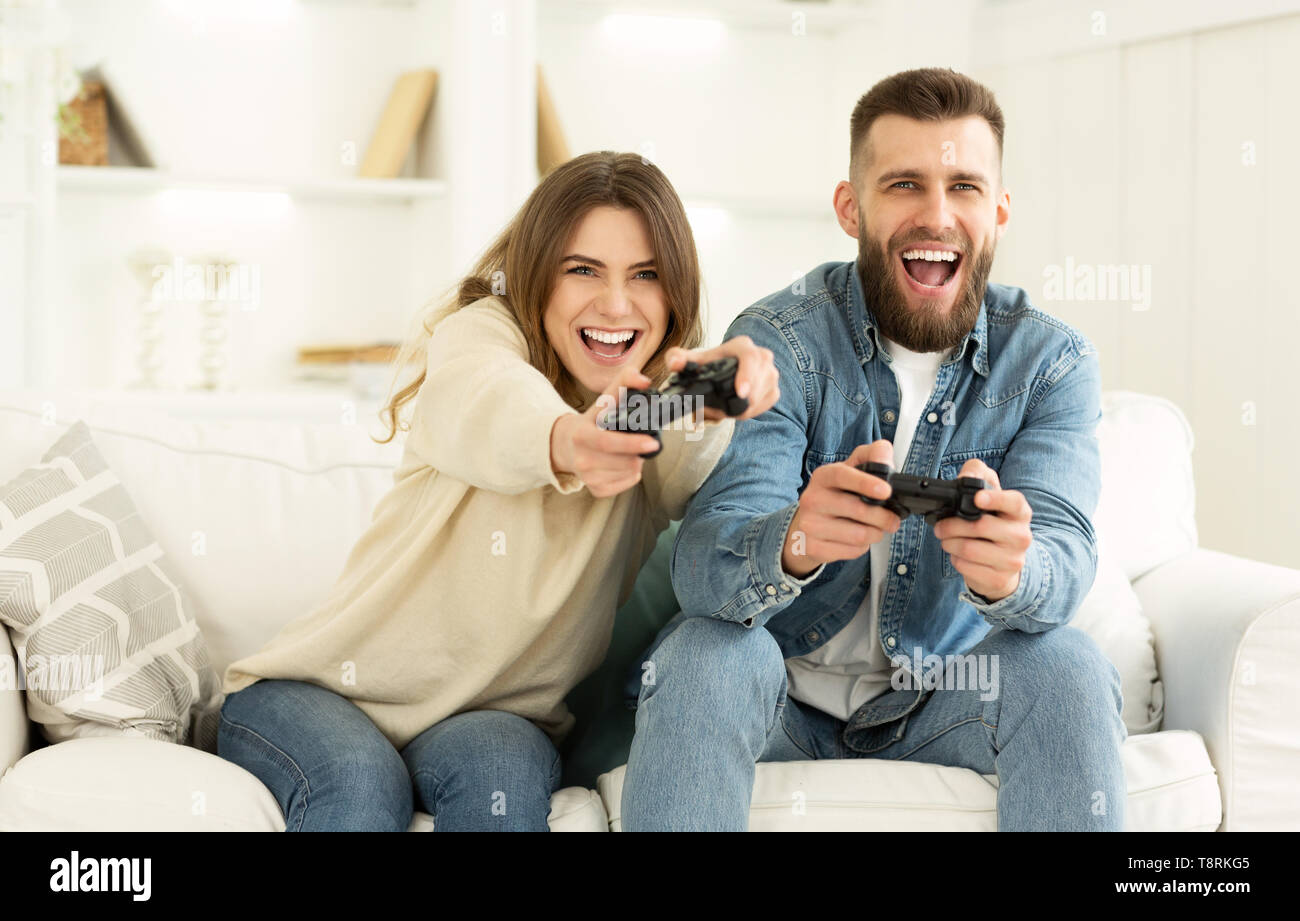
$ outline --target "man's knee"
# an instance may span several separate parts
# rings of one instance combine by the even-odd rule
[[[983,654],[997,657],[1000,683],[1011,692],[1031,697],[1062,696],[1092,706],[1113,706],[1118,713],[1121,703],[1118,672],[1092,638],[1077,628],[1063,626],[1039,633],[1005,630],[991,633],[981,645]]]
[[[642,699],[667,685],[704,702],[714,695],[743,695],[749,693],[762,697],[772,697],[773,707],[785,676],[784,659],[777,642],[765,628],[746,628],[730,622],[710,618],[690,617],[683,620],[663,641],[642,666]]]

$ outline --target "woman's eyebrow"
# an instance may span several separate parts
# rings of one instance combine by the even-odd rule
[[[606,268],[605,264],[601,261],[590,257],[579,254],[571,254],[563,258],[561,262],[574,261],[579,261],[588,263],[599,268]],[[654,266],[656,262],[653,259],[645,261],[639,262],[628,268],[635,269]]]

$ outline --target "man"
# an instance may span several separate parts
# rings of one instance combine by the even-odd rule
[[[840,226],[860,243],[856,262],[821,264],[798,283],[746,309],[726,335],[745,335],[773,353],[782,392],[774,408],[742,428],[688,509],[674,549],[672,581],[683,610],[662,632],[646,658],[622,803],[625,829],[745,829],[757,761],[869,757],[959,766],[999,777],[998,829],[1123,830],[1124,802],[1119,676],[1088,636],[1066,625],[1095,578],[1096,550],[1091,518],[1099,493],[1100,374],[1095,348],[1080,332],[1031,306],[1024,290],[986,283],[997,242],[1008,227],[1010,199],[1000,176],[1004,119],[991,91],[952,70],[922,69],[891,75],[862,96],[851,117],[849,178],[835,188],[834,207]],[[979,520],[905,518],[860,498],[889,496],[889,483],[856,468],[871,460],[917,476],[984,478]]]

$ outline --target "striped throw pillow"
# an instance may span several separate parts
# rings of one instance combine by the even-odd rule
[[[118,478],[108,467],[84,421],[75,422],[39,462],[0,488],[0,620],[9,631],[18,659],[9,672],[26,692],[27,712],[49,742],[87,735],[117,734],[141,736],[214,750],[221,695],[198,625],[185,609],[181,591],[155,541]]]

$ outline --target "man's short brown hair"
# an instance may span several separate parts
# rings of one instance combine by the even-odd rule
[[[854,180],[870,158],[864,143],[872,123],[881,115],[896,114],[918,120],[939,121],[972,116],[982,117],[989,123],[997,143],[999,169],[1001,164],[1004,129],[1004,117],[991,90],[972,79],[947,68],[924,68],[900,72],[881,80],[858,100],[851,117],[850,180]]]

